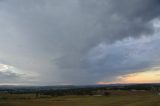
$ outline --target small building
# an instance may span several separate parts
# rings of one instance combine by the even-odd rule
[[[109,92],[105,90],[99,90],[92,93],[94,94],[92,95],[97,96],[106,96],[110,95],[110,92]]]

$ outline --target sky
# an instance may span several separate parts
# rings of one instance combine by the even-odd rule
[[[100,84],[125,83],[160,83],[160,0],[0,0],[0,85],[77,85]]]

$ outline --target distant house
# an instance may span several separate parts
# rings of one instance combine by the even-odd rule
[[[109,92],[105,90],[99,90],[92,93],[94,94],[92,95],[97,96],[106,96],[110,95],[110,92]]]

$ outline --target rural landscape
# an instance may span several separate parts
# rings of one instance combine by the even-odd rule
[[[0,90],[0,106],[160,106],[160,84],[144,84],[138,85],[140,84],[136,85],[106,85],[100,86],[96,85],[92,86],[59,86],[33,87],[11,86],[13,87],[5,86],[1,87]]]
[[[0,0],[0,106],[160,106],[160,0]]]

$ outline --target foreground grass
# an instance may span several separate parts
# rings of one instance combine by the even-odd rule
[[[92,96],[71,96],[53,97],[47,97],[43,96],[40,98],[35,98],[35,95],[29,94],[31,95],[1,95],[0,102],[0,106],[160,106],[160,96],[152,94],[136,95],[131,95],[123,96],[125,95],[113,96],[98,96],[100,97]]]

